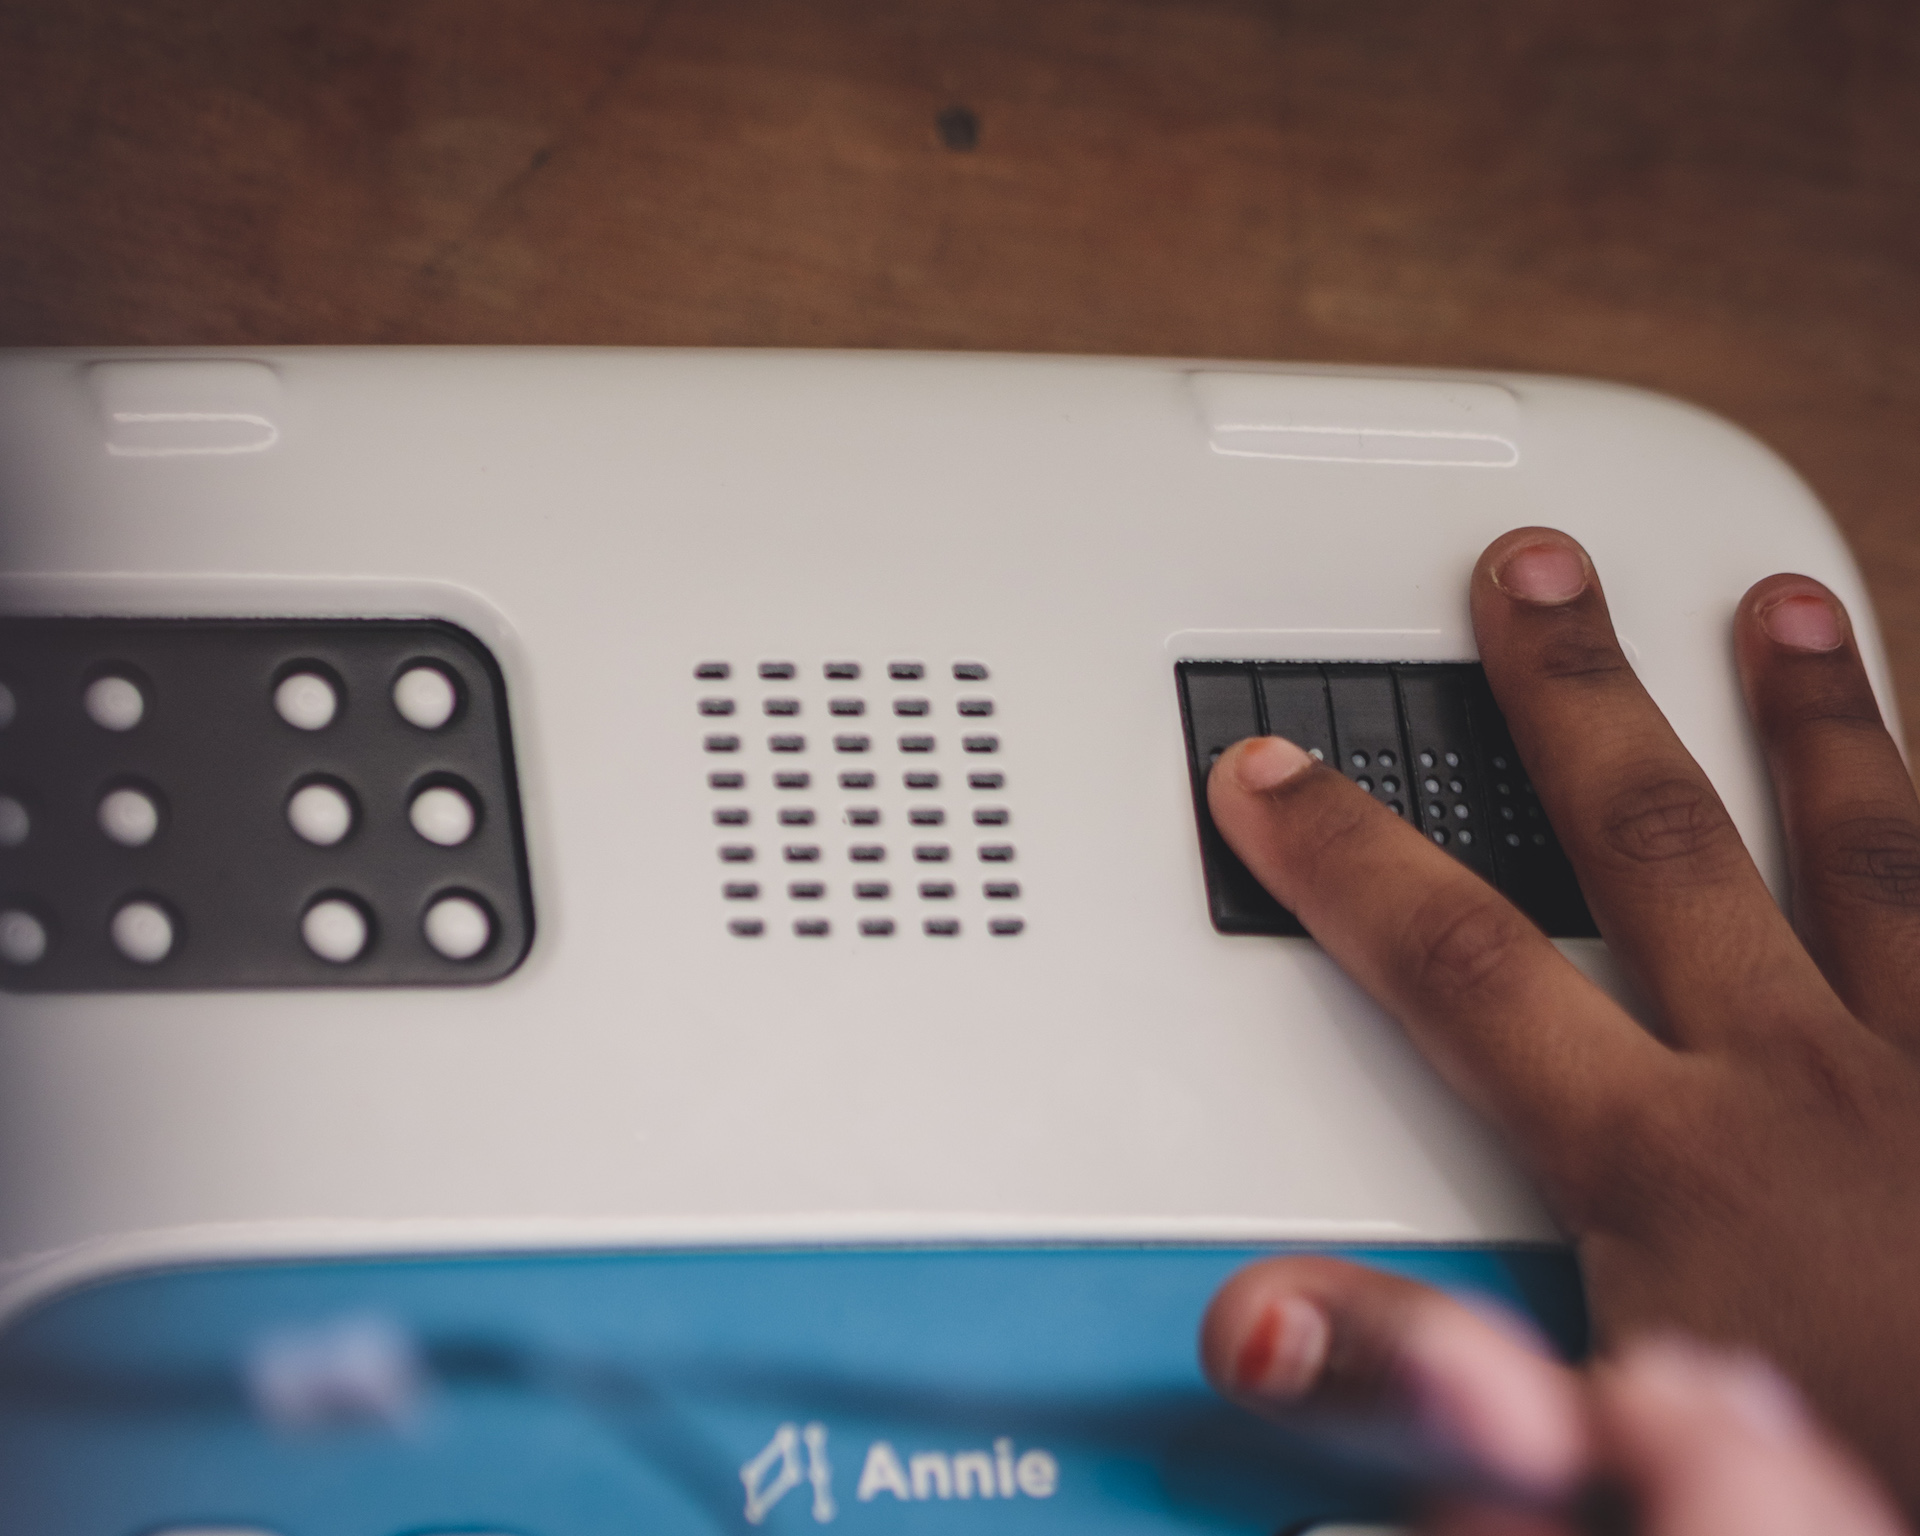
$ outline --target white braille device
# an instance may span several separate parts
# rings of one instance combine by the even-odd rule
[[[636,1529],[1274,1531],[1393,1518],[1389,1500],[1214,1402],[1194,1366],[1194,1331],[1211,1290],[1252,1254],[1288,1245],[1356,1256],[1528,1310],[1565,1349],[1581,1347],[1578,1276],[1524,1177],[1384,1018],[1237,866],[1204,816],[1203,775],[1230,741],[1267,729],[1298,739],[1519,903],[1599,982],[1625,995],[1476,663],[1465,583],[1485,543],[1521,523],[1563,527],[1593,552],[1629,657],[1714,782],[1776,891],[1784,873],[1770,795],[1736,687],[1727,629],[1746,586],[1778,569],[1818,576],[1850,604],[1876,689],[1892,698],[1865,591],[1833,525],[1781,461],[1724,421],[1648,393],[1561,379],[1124,360],[641,351],[289,350],[0,355],[0,1527],[102,1536],[607,1536]]]

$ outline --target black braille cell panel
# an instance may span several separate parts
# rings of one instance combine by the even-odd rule
[[[44,950],[31,963],[0,963],[0,989],[45,992],[257,989],[456,984],[496,981],[517,967],[532,941],[533,921],[504,679],[488,649],[466,630],[431,620],[0,619],[0,674],[18,703],[0,746],[0,784],[33,811],[30,836],[0,859],[0,911],[27,913],[45,935]],[[303,939],[302,918],[322,897],[344,899],[367,923],[364,948],[343,963],[322,959]],[[172,919],[172,944],[155,964],[125,959],[109,934],[114,913],[128,900],[150,900]],[[470,835],[448,847],[427,840],[409,821],[413,797],[429,787],[458,785],[477,813]],[[104,836],[96,817],[103,793],[131,782],[162,808],[157,833],[135,847]],[[450,959],[429,941],[426,915],[441,899],[462,896],[486,914],[485,943],[468,959]],[[288,806],[296,791],[316,783],[338,789],[354,814],[345,835],[321,844],[296,833]],[[109,672],[136,680],[145,702],[137,723],[127,730],[102,729],[83,702],[91,682]],[[431,723],[412,724],[395,701],[395,681],[424,664],[452,682],[453,712]],[[334,706],[319,728],[301,729],[278,712],[275,690],[299,673],[326,680]]]
[[[1176,669],[1210,915],[1220,933],[1302,935],[1298,922],[1263,890],[1220,838],[1208,811],[1205,788],[1212,763],[1227,746],[1250,735],[1281,734],[1320,757],[1515,901],[1551,937],[1598,936],[1578,885],[1525,773],[1479,664],[1467,663],[1206,662],[1181,662]]]

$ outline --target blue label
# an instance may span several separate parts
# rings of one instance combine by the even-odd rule
[[[63,1295],[19,1320],[0,1342],[0,1528],[50,1536],[128,1536],[212,1526],[295,1536],[658,1536],[662,1533],[1064,1532],[1273,1534],[1321,1518],[1381,1517],[1380,1499],[1280,1446],[1270,1428],[1217,1401],[1196,1366],[1196,1330],[1210,1295],[1236,1267],[1269,1251],[1210,1246],[654,1252],[231,1265],[131,1276]],[[1579,1287],[1571,1256],[1555,1250],[1383,1249],[1341,1255],[1525,1311],[1570,1355],[1583,1347]]]

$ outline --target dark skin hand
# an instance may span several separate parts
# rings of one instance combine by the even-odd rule
[[[1632,672],[1615,637],[1597,576],[1580,546],[1558,531],[1530,527],[1496,539],[1472,573],[1472,613],[1485,670],[1602,933],[1652,1010],[1645,1028],[1580,972],[1504,898],[1343,777],[1275,738],[1239,743],[1218,761],[1208,785],[1213,817],[1242,860],[1360,985],[1392,1013],[1447,1082],[1504,1134],[1577,1247],[1601,1351],[1662,1329],[1756,1350],[1776,1361],[1912,1512],[1920,1511],[1920,914],[1920,800],[1872,696],[1845,610],[1825,587],[1805,576],[1770,576],[1746,593],[1733,623],[1742,686],[1767,755],[1790,854],[1792,921],[1775,904],[1712,786]],[[1209,1368],[1229,1390],[1258,1329],[1271,1359],[1289,1349],[1285,1300],[1298,1288],[1284,1262],[1235,1279],[1268,1273],[1276,1311],[1238,1301],[1235,1328],[1210,1320]]]

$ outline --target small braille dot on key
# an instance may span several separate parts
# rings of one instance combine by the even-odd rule
[[[829,706],[830,714],[843,717],[862,716],[865,712],[865,700],[858,698],[837,698],[830,701]]]
[[[779,824],[786,826],[805,826],[814,824],[815,814],[812,809],[804,807],[784,807],[778,813]]]
[[[1470,815],[1470,806],[1464,802],[1457,802],[1453,807],[1453,815],[1459,819],[1467,819]]]
[[[1401,801],[1396,799],[1386,802],[1388,809],[1392,811],[1396,816],[1404,813],[1404,807]]]
[[[988,881],[983,884],[983,893],[986,898],[994,900],[1008,900],[1017,899],[1020,895],[1020,886],[1018,882],[1010,881]]]
[[[865,753],[870,749],[871,739],[865,734],[842,734],[834,736],[833,741],[835,750],[842,753],[854,754]]]
[[[697,664],[694,670],[695,678],[702,680],[727,680],[731,674],[730,664],[723,661],[710,661]]]
[[[711,753],[730,753],[738,751],[740,747],[740,738],[736,735],[722,735],[716,734],[706,736],[704,743],[705,750]]]
[[[1441,782],[1438,778],[1430,776],[1422,780],[1422,787],[1429,795],[1437,795],[1441,789]]]
[[[793,926],[794,933],[800,937],[827,937],[830,932],[830,923],[823,919],[802,919],[795,922]]]
[[[989,921],[989,932],[995,936],[1014,936],[1023,932],[1025,924],[1022,918],[996,918]]]
[[[873,807],[849,807],[846,813],[846,818],[849,824],[857,826],[869,826],[878,825],[882,819],[880,809]]]
[[[1446,811],[1445,806],[1438,802],[1430,802],[1426,808],[1426,813],[1430,819],[1439,819],[1444,818]]]
[[[1381,788],[1383,792],[1390,794],[1397,793],[1400,787],[1397,778],[1388,775],[1381,782]]]
[[[884,861],[886,849],[883,845],[860,844],[850,846],[849,851],[850,859],[855,862],[871,863]]]
[[[751,863],[755,857],[755,848],[751,845],[723,845],[718,852],[722,862],[735,863]]]
[[[952,672],[955,679],[962,681],[986,681],[989,675],[988,668],[982,663],[967,661],[960,661],[953,664]]]
[[[764,933],[764,923],[758,919],[734,919],[728,923],[729,933],[739,937],[758,937]]]
[[[1431,840],[1439,845],[1445,845],[1449,839],[1449,832],[1443,827],[1436,827],[1430,831]]]
[[[1396,755],[1391,751],[1380,751],[1375,758],[1379,767],[1388,768],[1394,767],[1396,760]]]
[[[914,826],[935,826],[942,825],[946,819],[944,809],[937,807],[916,807],[909,811],[909,821]]]
[[[958,920],[947,918],[926,919],[922,928],[927,935],[937,937],[948,937],[957,936],[961,930]]]
[[[997,772],[981,772],[968,774],[969,787],[977,791],[997,791],[1005,788],[1005,775]]]
[[[1514,807],[1510,805],[1503,805],[1498,808],[1501,819],[1511,821],[1516,819],[1516,811]]]
[[[825,663],[823,668],[824,676],[830,680],[857,680],[861,674],[860,663],[852,661],[830,661]]]
[[[994,702],[989,699],[972,698],[959,700],[957,706],[958,713],[964,717],[988,717],[994,715]]]
[[[924,698],[914,697],[910,698],[898,698],[893,701],[893,710],[896,715],[916,717],[926,716],[930,711],[930,701]]]
[[[766,698],[763,702],[764,713],[770,716],[797,716],[800,712],[800,701],[793,697]]]
[[[980,847],[978,851],[980,860],[988,862],[1011,862],[1015,856],[1015,851],[1012,845],[1004,844],[987,844]]]
[[[1371,792],[1374,786],[1372,781],[1369,777],[1362,775],[1354,780],[1357,786],[1366,791]]]
[[[1350,764],[1357,769],[1363,769],[1367,767],[1369,762],[1368,754],[1361,752],[1353,752],[1350,757]]]
[[[910,771],[903,776],[906,788],[914,790],[938,790],[941,778],[937,772],[921,771]]]
[[[748,824],[750,819],[749,809],[742,807],[721,807],[714,810],[713,819],[716,824],[727,826],[743,826]]]
[[[982,735],[969,735],[963,738],[962,745],[965,752],[973,754],[990,754],[999,751],[1000,743],[997,735]]]
[[[1445,753],[1443,761],[1448,768],[1457,768],[1462,760],[1457,752],[1450,751]],[[1505,767],[1504,760],[1496,760],[1496,767]]]
[[[914,847],[914,857],[917,862],[945,862],[950,856],[950,847],[942,844],[921,844]]]
[[[814,862],[819,860],[821,851],[818,845],[792,844],[783,848],[783,856],[789,862]]]
[[[781,734],[772,736],[768,740],[769,749],[776,753],[798,753],[805,750],[805,737],[801,735]]]
[[[825,887],[822,882],[806,882],[791,882],[788,887],[788,894],[791,899],[800,900],[820,900],[825,894]]]
[[[1547,839],[1544,833],[1535,832],[1531,836],[1531,841],[1535,847],[1546,847]]]
[[[1503,771],[1508,768],[1509,762],[1504,756],[1496,755],[1491,760],[1492,766],[1497,770]],[[1448,754],[1449,761],[1448,766],[1454,766],[1454,754]]]
[[[918,889],[922,899],[933,900],[944,900],[953,898],[956,888],[950,881],[921,882]]]
[[[795,677],[796,669],[791,662],[769,661],[758,664],[758,676],[764,680],[789,680]]]
[[[854,888],[855,898],[861,900],[884,900],[890,897],[890,883],[883,881],[857,882]]]
[[[896,661],[889,664],[888,669],[889,678],[895,681],[909,681],[921,679],[924,675],[925,668],[921,663]]]
[[[1448,787],[1451,793],[1458,795],[1464,793],[1464,782],[1458,778],[1449,779]]]
[[[804,790],[810,787],[811,781],[810,774],[803,771],[788,771],[776,773],[774,780],[776,788],[783,790]]]
[[[760,894],[760,886],[754,882],[728,882],[723,885],[723,897],[728,900],[756,900]]]
[[[895,931],[895,925],[892,919],[881,918],[877,919],[863,919],[859,924],[859,931],[863,936],[874,937],[891,936]]]
[[[1430,769],[1437,765],[1436,755],[1431,751],[1421,751],[1418,760],[1421,767]]]
[[[904,735],[899,738],[899,749],[905,753],[928,753],[933,751],[935,746],[935,738],[929,735]]]
[[[702,698],[698,705],[699,713],[704,716],[728,716],[734,714],[735,702],[731,698]]]
[[[1522,846],[1522,840],[1519,834],[1515,832],[1510,832],[1505,835],[1504,840],[1509,847],[1517,848]]]
[[[717,790],[739,790],[745,787],[745,775],[737,772],[714,772],[707,777],[710,788]]]
[[[1469,845],[1473,842],[1474,836],[1472,830],[1465,828],[1460,828],[1457,834],[1457,841],[1463,845]]]
[[[987,826],[1004,826],[1010,822],[1010,812],[1004,807],[983,807],[974,808],[973,820],[976,825]]]

